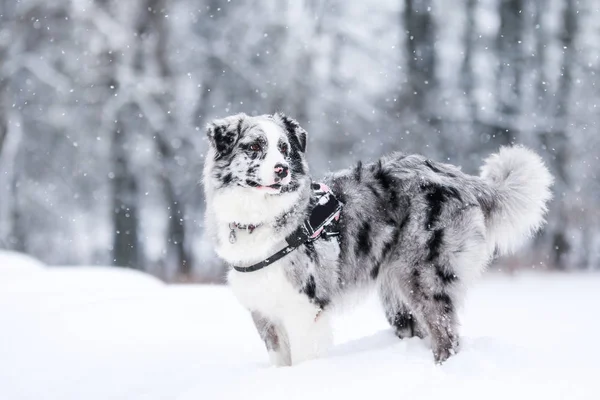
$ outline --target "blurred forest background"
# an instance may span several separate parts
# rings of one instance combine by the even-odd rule
[[[30,253],[51,264],[112,264],[140,269],[167,280],[220,281],[224,270],[203,238],[203,195],[199,184],[206,145],[204,127],[210,119],[240,112],[258,114],[282,111],[299,120],[309,133],[309,159],[314,175],[346,167],[360,159],[368,161],[392,150],[422,153],[434,159],[462,165],[465,172],[476,173],[484,157],[508,142],[529,145],[544,157],[557,179],[547,229],[518,257],[502,260],[510,267],[570,270],[600,269],[600,105],[600,2],[596,0],[403,0],[346,1],[340,0],[0,0],[0,247]]]

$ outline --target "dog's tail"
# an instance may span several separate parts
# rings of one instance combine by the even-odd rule
[[[502,147],[499,152],[486,159],[482,167],[480,176],[492,189],[493,194],[489,196],[483,194],[480,198],[480,202],[486,213],[486,220],[488,243],[501,254],[509,253],[515,250],[529,237],[539,230],[544,223],[547,210],[547,202],[553,197],[550,188],[553,182],[553,178],[540,157],[532,151],[524,147],[517,146],[513,147]]]

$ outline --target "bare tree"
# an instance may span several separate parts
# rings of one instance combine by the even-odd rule
[[[141,8],[140,21],[138,31],[141,39],[150,43],[153,50],[149,52],[149,58],[146,65],[156,64],[156,73],[163,84],[164,90],[157,92],[153,99],[158,106],[161,117],[154,122],[153,136],[156,146],[161,167],[159,171],[159,178],[162,185],[168,212],[167,239],[165,261],[174,265],[178,274],[185,277],[191,274],[193,267],[186,237],[186,223],[185,204],[181,193],[176,182],[178,177],[182,174],[176,160],[179,151],[185,151],[190,145],[186,138],[181,138],[176,133],[178,129],[172,108],[175,101],[169,90],[175,78],[168,56],[170,33],[169,21],[166,17],[169,11],[167,1],[163,0],[146,0]],[[187,144],[176,149],[172,146],[174,142]]]
[[[111,180],[112,222],[112,261],[114,265],[140,269],[144,269],[143,251],[139,233],[139,184],[132,165],[131,156],[132,152],[129,139],[131,126],[128,122],[128,116],[137,114],[139,110],[135,103],[122,89],[129,89],[129,80],[139,66],[141,60],[136,59],[138,48],[133,41],[127,46],[105,37],[106,49],[102,55],[104,66],[103,73],[98,78],[99,82],[108,93],[113,93],[115,99],[104,106],[104,120],[103,127],[111,132],[110,138],[111,142],[109,159],[111,167],[110,176]],[[112,14],[119,14],[118,3],[107,0],[96,0],[98,6],[107,18],[112,18]],[[121,18],[126,19],[128,15],[123,12]],[[110,19],[115,25],[120,22]]]
[[[0,157],[2,157],[2,152],[4,144],[8,131],[8,125],[6,101],[4,93],[8,92],[8,79],[0,76]],[[4,58],[0,48],[0,60]]]
[[[127,145],[126,131],[122,120],[118,119],[113,129],[111,152],[111,163],[113,167],[112,187],[113,217],[113,261],[114,265],[140,269],[144,269],[140,247],[140,243],[138,231],[139,223],[139,213],[138,209],[139,199],[138,185],[129,160],[130,150]],[[133,112],[131,105],[129,108],[124,108],[122,112]]]
[[[496,83],[497,109],[497,117],[496,128],[492,135],[494,146],[515,143],[519,130],[518,126],[522,105],[522,95],[523,55],[522,42],[524,29],[523,0],[499,0],[500,26],[497,37],[497,57],[498,63]]]
[[[476,84],[473,69],[473,60],[475,49],[475,16],[477,0],[467,0],[465,6],[465,12],[466,16],[464,36],[464,56],[461,68],[461,79],[460,81],[467,105],[468,115],[468,123],[475,124],[478,120],[478,116],[477,105],[474,90]]]
[[[541,141],[551,152],[550,162],[556,178],[555,191],[557,198],[552,207],[552,211],[556,214],[556,218],[551,225],[552,246],[554,255],[552,260],[558,269],[567,269],[567,256],[571,250],[571,246],[567,230],[569,226],[568,217],[568,205],[561,196],[572,186],[568,166],[570,162],[570,143],[568,133],[571,98],[574,71],[577,59],[577,55],[575,47],[575,40],[578,29],[577,8],[574,0],[565,0],[562,15],[562,25],[559,37],[559,42],[562,49],[562,56],[557,90],[553,97],[554,101],[550,102],[551,107],[548,112],[554,122],[550,126],[548,131],[540,134]]]
[[[405,29],[406,51],[406,56],[408,67],[408,92],[411,97],[415,110],[420,114],[424,121],[429,122],[436,118],[428,114],[431,110],[432,94],[437,85],[436,74],[436,53],[434,48],[436,39],[434,18],[432,14],[432,8],[433,2],[429,0],[405,0],[404,4],[403,25]]]
[[[441,115],[442,110],[440,86],[436,72],[438,56],[436,50],[437,33],[435,17],[433,11],[434,2],[430,0],[404,0],[403,22],[406,60],[407,64],[407,84],[402,94],[407,106],[417,117],[413,122],[413,130],[416,134],[427,138],[426,153],[435,152],[446,160],[452,151],[452,143],[448,141],[447,131],[450,131],[447,122]],[[403,106],[404,101],[398,105]]]

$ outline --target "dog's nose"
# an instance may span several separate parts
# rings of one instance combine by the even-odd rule
[[[289,168],[287,165],[281,164],[276,164],[274,170],[276,176],[281,179],[285,178],[288,174],[289,172]]]

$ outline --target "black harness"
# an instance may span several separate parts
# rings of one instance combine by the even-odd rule
[[[312,184],[314,206],[308,218],[293,232],[285,239],[287,245],[276,253],[264,260],[260,262],[247,267],[232,266],[237,272],[253,272],[261,269],[279,260],[299,247],[304,244],[312,242],[323,236],[332,237],[339,236],[340,232],[339,227],[339,219],[341,210],[343,205],[326,185],[318,183]]]

